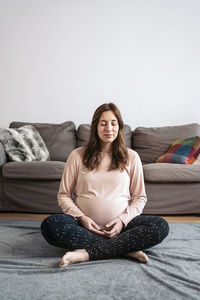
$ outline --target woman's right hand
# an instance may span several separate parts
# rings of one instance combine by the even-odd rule
[[[90,218],[84,215],[84,216],[79,217],[77,218],[78,220],[81,224],[81,225],[92,232],[93,232],[99,235],[104,236],[105,236],[105,233],[104,232],[100,230],[99,226]]]

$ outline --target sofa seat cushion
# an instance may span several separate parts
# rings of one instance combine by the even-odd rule
[[[9,162],[4,165],[2,169],[2,174],[4,178],[13,179],[39,180],[59,180],[61,179],[65,164],[64,162],[56,161],[43,161],[39,162],[35,161],[33,162]]]
[[[43,123],[39,123],[17,122],[13,122],[10,124],[10,128],[17,128],[29,124],[35,127],[38,131],[45,143],[50,154],[50,157],[51,161],[61,161],[66,162],[67,159],[72,150],[76,149],[76,134],[75,125],[72,121],[68,121],[60,124]]]
[[[200,182],[200,166],[198,165],[187,165],[181,164],[159,163],[153,163],[151,164],[147,164],[143,165],[143,168],[145,181],[152,182],[182,182]]]

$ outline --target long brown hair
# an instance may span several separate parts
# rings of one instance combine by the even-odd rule
[[[90,171],[96,168],[100,165],[102,157],[101,154],[101,144],[100,139],[98,135],[97,128],[101,114],[106,111],[112,111],[115,115],[118,121],[119,129],[118,134],[116,138],[113,142],[112,153],[112,161],[111,165],[110,170],[117,169],[119,168],[122,172],[125,169],[128,161],[128,153],[123,134],[123,122],[120,111],[115,104],[111,103],[105,103],[98,107],[94,113],[92,120],[90,131],[90,135],[88,143],[85,147],[83,158],[83,163]]]

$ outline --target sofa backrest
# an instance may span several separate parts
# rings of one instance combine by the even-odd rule
[[[72,121],[68,121],[60,124],[39,123],[17,122],[13,122],[10,124],[10,128],[18,128],[25,125],[29,124],[34,126],[37,129],[44,141],[50,154],[50,160],[53,161],[61,161],[65,162],[72,150],[73,151],[76,147],[76,130],[75,125]]]
[[[86,145],[89,139],[90,131],[90,125],[88,124],[80,124],[77,130],[77,147],[80,147]],[[124,129],[123,131],[125,140],[127,147],[131,148],[131,127],[128,125],[124,125]]]
[[[147,128],[145,127],[137,127],[132,133],[132,149],[137,151],[143,163],[153,163],[156,159],[167,151],[169,147],[175,140],[195,136],[200,136],[200,125],[196,123],[191,123],[193,124],[189,124],[178,126],[152,127]]]

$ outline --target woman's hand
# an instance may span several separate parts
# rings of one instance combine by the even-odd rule
[[[116,236],[119,235],[124,226],[123,222],[118,218],[116,218],[110,221],[110,222],[106,224],[106,228],[109,230],[103,230],[104,234],[105,232],[106,237],[107,237],[111,238]]]
[[[78,220],[82,225],[84,227],[92,232],[93,232],[99,235],[104,236],[105,236],[105,233],[101,230],[100,229],[98,225],[90,218],[84,215],[85,216],[82,216],[76,219],[78,219]]]

